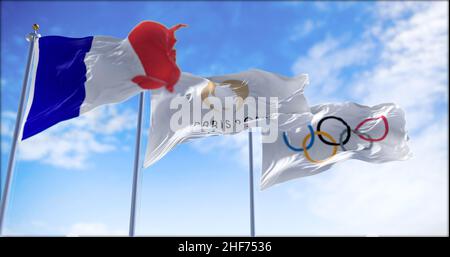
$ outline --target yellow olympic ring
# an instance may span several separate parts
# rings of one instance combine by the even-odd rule
[[[312,159],[309,154],[307,149],[307,145],[306,144],[311,136],[311,134],[307,134],[302,143],[302,146],[304,150],[304,155],[306,159],[313,163],[320,163],[325,161],[331,158],[335,155],[336,155],[338,149],[337,145],[333,145],[333,151],[330,157],[327,158],[323,160],[319,160],[317,161]],[[337,143],[335,139],[329,134],[323,131],[315,131],[314,133],[317,135],[321,135],[326,137],[335,144]]]

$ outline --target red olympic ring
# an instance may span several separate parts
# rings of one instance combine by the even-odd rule
[[[364,120],[356,126],[355,131],[358,131],[366,122],[379,119],[381,118],[383,120],[385,128],[385,133],[379,138],[374,138],[374,139],[366,137],[362,134],[356,134],[362,139],[370,142],[374,142],[384,140],[387,135],[389,131],[389,127],[387,119],[384,115],[380,115],[382,116],[374,118],[369,118]]]

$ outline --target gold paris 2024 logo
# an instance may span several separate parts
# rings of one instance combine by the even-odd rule
[[[227,87],[235,94],[237,103],[236,106],[236,110],[241,108],[245,100],[249,95],[248,82],[243,81],[239,80],[226,80],[220,83],[216,83],[208,80],[208,84],[202,89],[201,94],[201,101],[212,109],[215,107],[208,101],[208,96],[212,96],[216,97],[216,87]]]
[[[249,94],[249,84],[247,81],[231,79],[220,82],[214,82],[209,80],[199,88],[194,89],[188,92],[184,96],[174,97],[170,102],[170,109],[177,110],[170,116],[170,129],[174,132],[181,131],[195,131],[195,133],[207,133],[230,134],[238,133],[250,127],[261,127],[264,131],[261,138],[263,143],[271,143],[276,141],[278,133],[278,119],[267,118],[275,114],[278,106],[278,98],[261,96],[256,99]],[[219,91],[218,89],[226,89],[230,90],[232,94]],[[202,109],[211,109],[203,114]],[[198,94],[193,92],[200,92],[200,98]],[[228,101],[231,97],[232,101]]]

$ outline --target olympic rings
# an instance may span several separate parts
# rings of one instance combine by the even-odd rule
[[[313,133],[319,136],[324,136],[331,140],[335,145],[333,145],[333,151],[330,157],[327,158],[323,160],[313,160],[310,156],[307,150],[306,145],[307,140],[311,137],[311,134],[308,134],[304,139],[302,143],[303,148],[305,149],[304,151],[304,155],[306,159],[313,163],[320,163],[325,161],[331,158],[335,155],[336,155],[338,148],[336,144],[336,140],[329,134],[323,131],[316,131]]]
[[[289,148],[294,151],[299,152],[305,151],[304,150],[304,148],[297,148],[291,145],[288,138],[287,132],[283,132],[283,138],[285,143],[288,147]],[[308,125],[308,130],[309,128],[310,134],[311,140],[309,144],[306,148],[307,150],[311,148],[314,142],[314,131],[312,126],[310,125]]]
[[[323,122],[328,119],[334,119],[338,120],[342,122],[346,128],[347,134],[347,136],[343,142],[343,144],[345,144],[349,141],[351,134],[351,129],[350,127],[342,118],[334,116],[328,116],[323,118],[318,122],[317,126],[317,130],[318,132],[322,131],[320,129]],[[318,134],[319,139],[325,144],[330,145],[337,146],[341,145],[337,143],[336,142],[332,143],[329,142],[324,139],[321,134]]]
[[[373,143],[384,140],[387,136],[389,132],[389,126],[387,118],[383,115],[380,116],[373,118],[368,118],[362,121],[353,129],[341,118],[336,116],[328,116],[324,117],[318,122],[317,127],[317,131],[314,131],[312,126],[308,124],[309,133],[305,137],[302,142],[302,147],[298,148],[290,144],[287,132],[283,132],[283,139],[288,148],[293,151],[298,152],[304,152],[304,155],[307,160],[313,163],[320,163],[325,161],[331,158],[336,155],[338,150],[339,145],[342,151],[347,151],[344,145],[348,143],[350,139],[352,133],[356,134],[360,139],[370,142],[369,146],[364,147],[362,150],[369,150],[373,147]],[[333,146],[333,150],[330,156],[323,160],[313,160],[307,151],[313,146],[315,139],[315,135],[317,135],[321,141],[325,144]],[[335,119],[343,123],[346,128],[341,132],[338,143],[330,134],[320,130],[323,122],[328,119]],[[360,132],[359,129],[367,122],[372,121],[378,119],[382,119],[385,129],[384,133],[381,137],[377,138],[373,138],[366,133]],[[306,144],[309,139],[311,139],[308,145]],[[344,140],[344,133],[346,136]],[[327,138],[328,140],[324,139]]]
[[[385,132],[381,137],[376,139],[368,138],[367,138],[362,135],[357,135],[362,139],[371,142],[382,141],[387,135],[389,131],[389,125],[387,119],[384,115],[380,115],[382,116],[374,118],[369,118],[364,120],[356,126],[355,131],[358,131],[366,122],[379,119],[381,118],[383,121],[385,128]]]

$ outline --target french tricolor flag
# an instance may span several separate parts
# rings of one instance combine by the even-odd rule
[[[173,48],[176,41],[174,32],[185,25],[179,24],[169,29],[158,23],[144,20],[131,31],[126,39],[120,39],[102,36],[93,36],[82,38],[72,38],[57,36],[47,36],[39,38],[35,46],[34,58],[35,62],[23,130],[22,141],[62,121],[76,117],[101,105],[121,102],[144,90],[164,87],[171,93],[180,76],[180,70],[176,63],[176,53]]]

